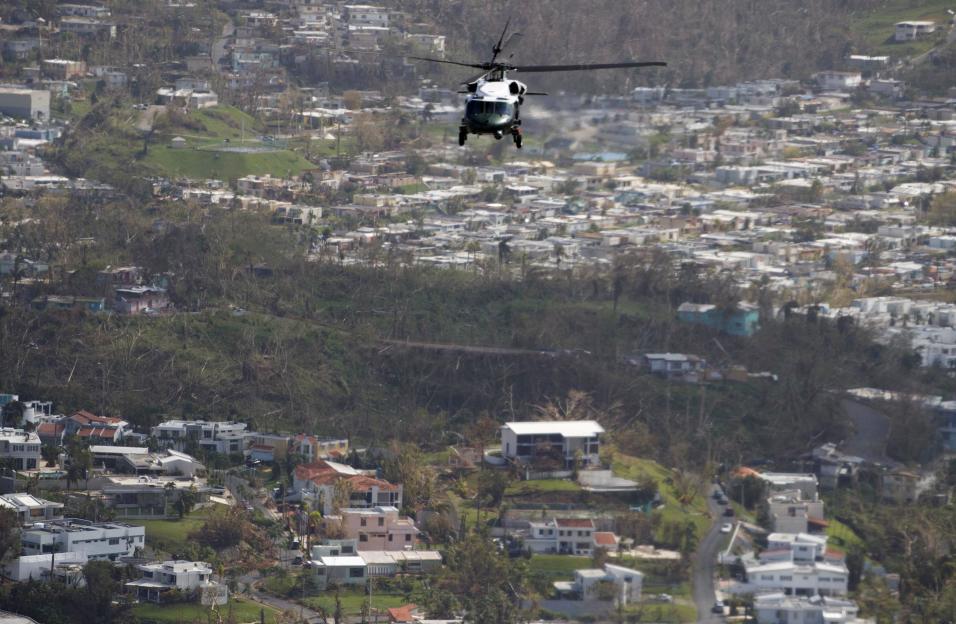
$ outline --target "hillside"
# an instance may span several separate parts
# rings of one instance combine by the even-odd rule
[[[216,178],[230,180],[250,174],[296,175],[314,166],[300,154],[283,147],[261,142],[259,138],[266,130],[255,118],[233,107],[221,106],[184,113],[176,111],[159,112],[152,121],[146,117],[146,111],[137,111],[118,101],[99,103],[81,118],[56,152],[56,159],[68,174],[103,180],[128,190],[132,180],[148,176],[183,177],[198,179]],[[147,150],[143,153],[146,128],[152,127]],[[186,140],[182,147],[172,147],[171,141],[178,137]]]
[[[821,68],[833,67],[846,53],[853,9],[871,4],[859,1],[823,0],[796,3],[786,0],[728,0],[720,2],[700,2],[685,0],[592,0],[585,4],[571,0],[548,0],[530,3],[513,0],[499,0],[493,3],[435,2],[428,0],[401,0],[402,7],[417,15],[431,14],[445,32],[460,34],[449,38],[449,57],[484,60],[508,17],[524,36],[515,49],[514,62],[533,64],[577,62],[605,62],[623,58],[667,60],[669,68],[644,72],[602,72],[573,76],[575,90],[598,86],[605,90],[617,91],[642,84],[643,76],[674,86],[702,86],[769,77],[803,78]],[[567,77],[535,76],[535,81],[558,87],[567,83]]]

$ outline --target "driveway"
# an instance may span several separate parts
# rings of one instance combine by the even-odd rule
[[[715,579],[718,553],[722,543],[720,528],[723,509],[713,498],[713,492],[720,487],[713,485],[706,490],[708,510],[712,519],[712,526],[704,538],[700,543],[694,556],[691,577],[693,588],[692,595],[698,614],[697,623],[722,623],[726,620],[721,616],[710,612],[716,600]]]

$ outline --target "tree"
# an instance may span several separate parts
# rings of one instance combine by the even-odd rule
[[[342,98],[344,107],[353,111],[361,110],[362,106],[362,96],[358,91],[352,90],[344,91]]]
[[[181,490],[179,496],[174,505],[180,519],[181,519],[187,514],[191,512],[198,500],[198,493],[194,485],[188,489]]]
[[[506,491],[511,482],[511,479],[507,472],[500,470],[482,470],[479,475],[478,480],[478,496],[485,501],[488,506],[493,507],[500,505]]]
[[[12,510],[3,507],[0,511],[0,567],[1,567],[20,553],[20,523],[17,514]]]
[[[491,542],[487,535],[472,534],[449,549],[446,567],[436,580],[435,585],[436,589],[451,596],[432,596],[426,605],[430,618],[440,615],[431,611],[445,611],[456,601],[464,611],[466,621],[475,624],[512,624],[522,620],[521,597],[527,592],[528,574],[526,564],[522,561],[511,560]]]

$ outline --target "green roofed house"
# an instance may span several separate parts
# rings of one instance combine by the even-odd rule
[[[678,319],[682,322],[703,325],[734,336],[752,336],[757,330],[759,323],[759,308],[753,304],[742,302],[737,304],[736,310],[731,311],[723,310],[712,304],[698,304],[686,302],[678,307]]]

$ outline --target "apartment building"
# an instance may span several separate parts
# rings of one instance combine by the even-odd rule
[[[27,432],[21,429],[5,428],[0,428],[0,465],[7,462],[14,470],[32,470],[37,468],[41,460],[41,442],[37,434],[33,432]]]

